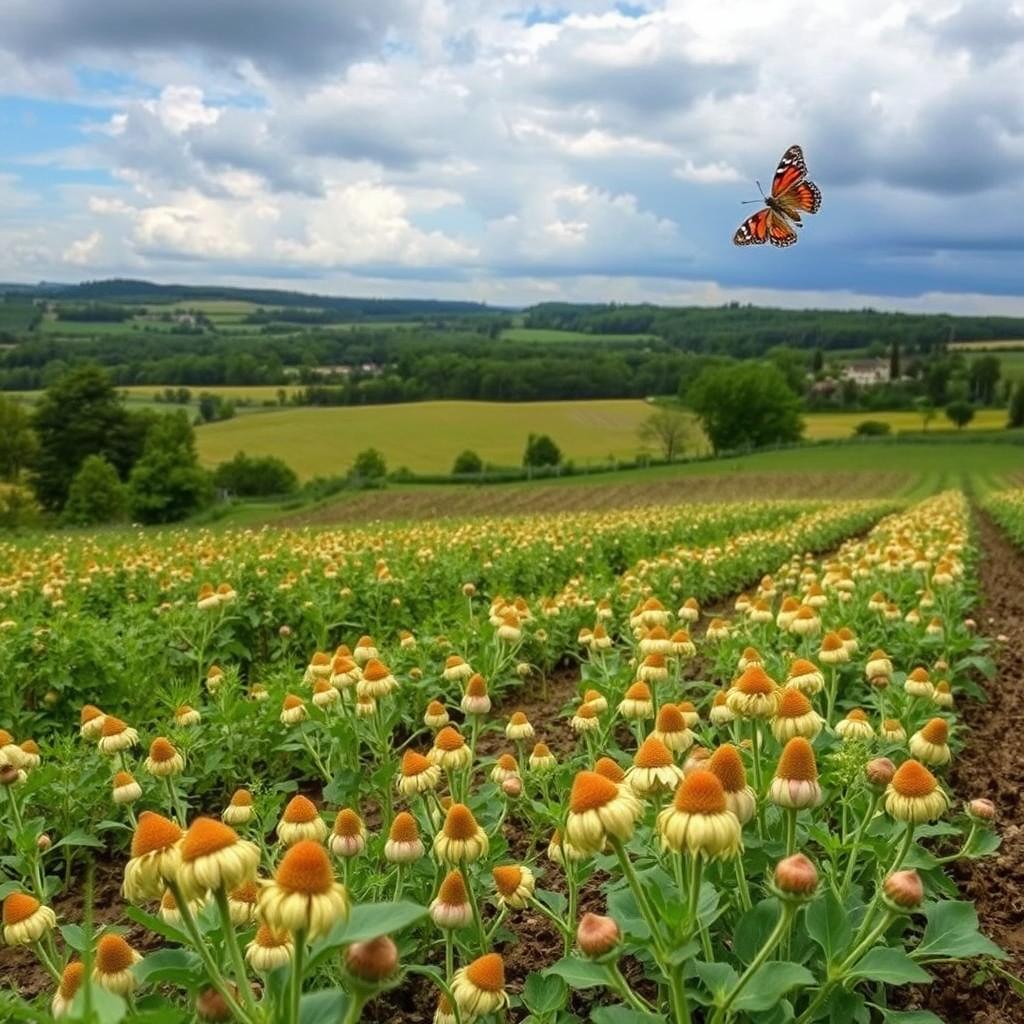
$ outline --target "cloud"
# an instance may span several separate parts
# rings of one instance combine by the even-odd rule
[[[93,231],[86,237],[72,242],[65,250],[62,257],[65,263],[81,266],[87,266],[92,262],[102,242],[102,237],[99,231]]]

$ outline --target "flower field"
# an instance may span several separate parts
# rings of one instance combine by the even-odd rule
[[[314,1024],[355,1020],[612,1024],[853,1021],[928,1024],[939,1018],[892,1007],[891,987],[930,981],[930,969],[960,959],[1002,957],[951,880],[950,865],[995,852],[994,807],[983,795],[959,806],[946,777],[965,739],[956,713],[986,655],[971,621],[976,558],[964,496],[949,491],[904,509],[883,501],[754,501],[316,532],[246,531],[61,539],[0,546],[0,679],[6,728],[0,735],[3,929],[7,982],[0,1019]]]

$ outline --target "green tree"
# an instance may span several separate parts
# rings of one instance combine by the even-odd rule
[[[689,433],[689,425],[687,417],[677,409],[661,408],[652,413],[640,426],[638,433],[642,442],[656,444],[660,449],[665,459],[670,462],[681,452]]]
[[[143,523],[163,523],[181,520],[204,506],[211,500],[213,490],[210,476],[198,463],[193,429],[185,412],[179,411],[156,418],[148,431],[142,455],[132,470],[128,481],[130,510],[133,517]]]
[[[551,437],[545,434],[537,435],[531,433],[528,437],[523,459],[523,465],[528,468],[536,468],[548,466],[558,466],[562,460],[561,451]]]
[[[812,357],[812,372],[816,375],[821,373],[824,368],[824,354],[821,348],[815,348]]]
[[[117,521],[125,517],[128,507],[127,490],[111,463],[101,455],[90,455],[85,459],[70,486],[68,498],[61,516],[66,523],[76,526],[90,526]]]
[[[803,431],[799,400],[790,389],[780,371],[774,366],[749,362],[712,368],[701,373],[688,392],[689,400],[715,452],[756,447],[799,440]]]
[[[929,424],[933,421],[936,415],[936,408],[932,403],[928,396],[921,396],[915,399],[914,404],[918,413],[922,419],[922,430],[926,432]]]
[[[386,461],[382,453],[373,447],[364,450],[357,454],[350,471],[350,476],[358,480],[367,481],[378,481],[383,479],[387,473]]]
[[[20,479],[22,470],[32,462],[38,451],[38,442],[31,424],[31,418],[23,405],[8,398],[0,396],[0,479],[15,483]]]
[[[477,452],[467,449],[457,455],[454,462],[452,471],[453,475],[467,474],[478,474],[482,472],[484,467],[483,461]]]
[[[959,400],[950,403],[945,409],[946,417],[960,429],[966,425],[974,418],[975,410],[972,404],[963,400]]]
[[[982,405],[990,405],[995,403],[998,383],[1001,375],[1001,362],[998,356],[992,355],[986,355],[972,361],[969,368],[969,382],[971,395],[974,401]]]
[[[85,366],[71,371],[49,386],[37,406],[32,419],[40,447],[35,461],[33,485],[40,502],[46,509],[59,510],[65,503],[71,483],[86,457],[95,454],[103,455],[124,479],[139,454],[146,433],[141,419],[129,415],[108,374],[98,367]]]
[[[213,482],[215,487],[241,497],[254,497],[290,494],[298,488],[297,474],[282,460],[273,456],[248,457],[244,452],[239,452],[232,459],[217,466],[213,474]]]
[[[1024,382],[1018,382],[1011,395],[1009,405],[1008,428],[1017,428],[1024,427]]]
[[[889,377],[891,381],[896,381],[900,379],[901,375],[901,353],[899,339],[894,339],[891,344],[889,358],[890,363],[889,372]]]

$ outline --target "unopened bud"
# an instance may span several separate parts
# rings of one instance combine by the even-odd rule
[[[422,679],[423,675],[422,669],[418,667],[414,667],[409,670],[409,674],[410,678],[414,680],[418,680]]]
[[[878,757],[869,761],[865,767],[865,773],[870,783],[875,786],[882,787],[886,786],[891,782],[896,770],[896,765],[887,757]]]
[[[884,880],[883,887],[883,892],[887,902],[893,909],[905,911],[915,910],[924,900],[924,891],[923,884],[917,872],[911,869],[894,872]]]
[[[9,763],[0,767],[0,785],[7,786],[13,785],[19,781],[19,770]]]
[[[597,958],[605,956],[617,947],[621,940],[621,932],[617,923],[613,918],[587,912],[581,917],[577,929],[576,938],[577,946],[584,955],[591,958]]]
[[[804,854],[796,853],[781,860],[776,866],[774,874],[774,885],[780,895],[803,898],[810,897],[815,893],[818,883],[818,873],[814,864]]]
[[[46,851],[52,846],[52,841],[49,835],[45,833],[41,833],[37,838],[36,844],[38,849],[42,852]]]
[[[468,582],[462,585],[462,592],[465,597],[473,597],[476,593],[476,586],[472,582]]]
[[[345,966],[352,976],[362,981],[377,984],[397,973],[399,959],[396,945],[389,936],[381,936],[370,940],[354,943],[349,946],[344,955]]]
[[[969,631],[975,631],[977,628],[977,624],[975,620],[971,618],[966,618],[964,621],[964,627]]]
[[[201,1021],[220,1022],[229,1021],[234,1019],[233,1011],[220,993],[211,986],[201,991],[196,1000],[196,1015]],[[230,982],[226,982],[228,990],[233,997],[237,998],[238,992],[237,986]]]
[[[280,626],[278,631],[281,638],[287,638],[291,636],[292,632],[291,627],[285,624]]]
[[[511,777],[503,780],[501,787],[504,795],[510,799],[516,799],[522,795],[522,780],[518,777]]]
[[[882,690],[886,689],[890,684],[890,680],[888,676],[882,675],[876,675],[870,679],[870,684],[877,689]]]
[[[515,671],[520,678],[526,678],[530,676],[532,671],[531,667],[527,662],[522,662],[517,664]]]
[[[989,822],[993,820],[996,814],[996,806],[991,800],[984,798],[975,798],[966,805],[966,811],[970,817],[983,822]]]

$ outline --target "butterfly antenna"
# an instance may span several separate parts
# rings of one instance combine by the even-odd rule
[[[762,198],[764,198],[764,193],[763,189],[759,180],[756,180],[756,183]]]

